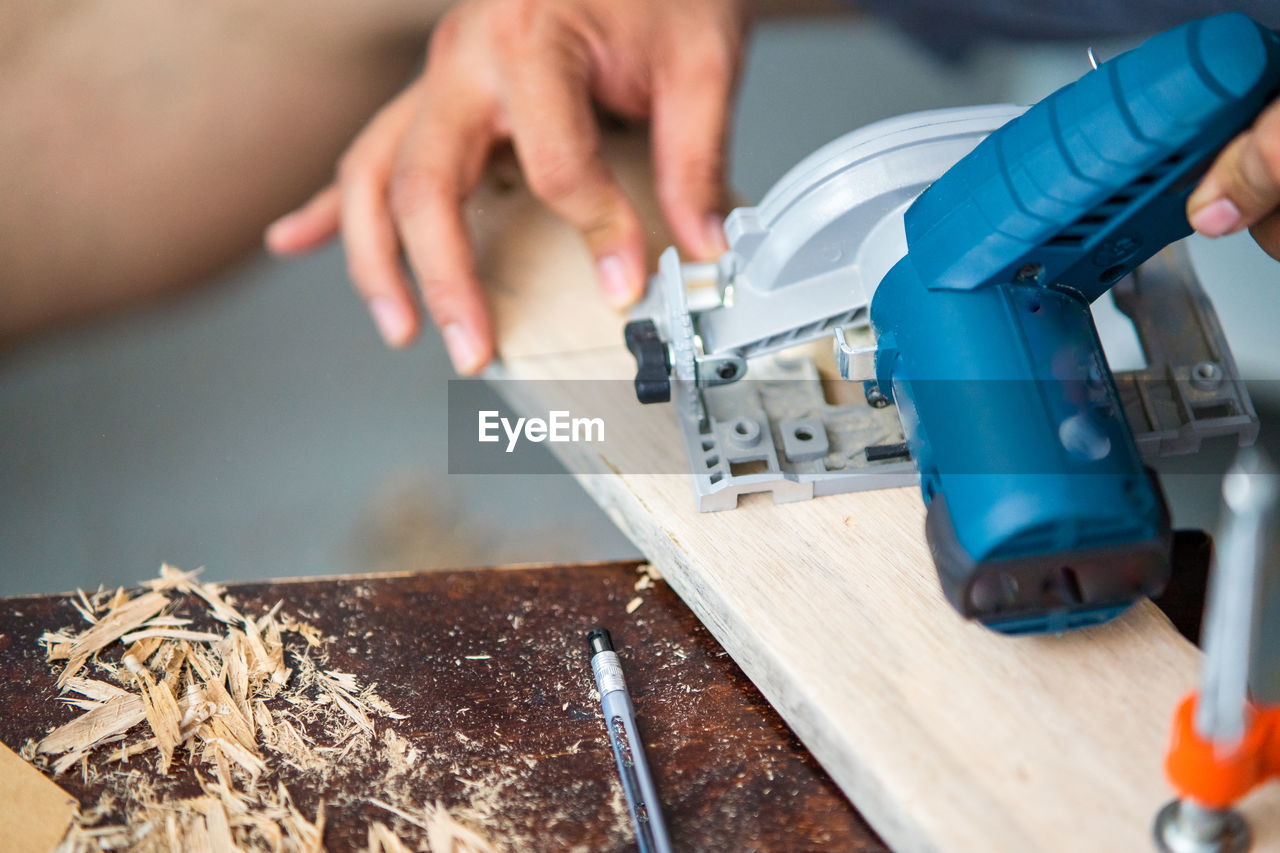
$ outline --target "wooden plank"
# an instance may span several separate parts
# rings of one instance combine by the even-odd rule
[[[70,823],[76,808],[76,800],[4,745],[0,743],[0,846],[12,853],[45,853],[57,846]]]
[[[730,513],[699,514],[686,475],[665,473],[683,469],[683,453],[670,407],[639,407],[624,384],[575,381],[630,378],[634,365],[621,344],[623,319],[597,299],[590,263],[577,236],[530,200],[507,165],[501,181],[488,183],[475,201],[483,277],[490,284],[503,366],[491,375],[520,381],[498,381],[499,390],[528,414],[545,413],[551,403],[578,416],[605,416],[610,441],[605,445],[552,445],[586,489],[667,578],[888,842],[898,850],[1138,850],[1150,848],[1150,826],[1157,809],[1171,797],[1161,769],[1174,704],[1195,684],[1200,655],[1152,604],[1144,601],[1111,625],[1058,637],[1006,638],[960,619],[943,600],[923,536],[923,506],[916,489],[888,490],[782,505],[756,495]],[[616,170],[652,226],[652,251],[668,243],[650,193],[642,139],[611,141]],[[1280,844],[1280,793],[1273,784],[1246,804],[1261,849]]]

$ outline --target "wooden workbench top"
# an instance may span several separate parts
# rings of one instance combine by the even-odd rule
[[[674,842],[680,850],[886,850],[841,793],[693,614],[662,581],[638,591],[636,563],[481,570],[234,585],[227,590],[244,613],[261,613],[283,599],[283,610],[309,622],[326,635],[327,666],[377,685],[377,691],[404,719],[376,722],[380,738],[391,727],[418,759],[395,783],[399,802],[440,802],[503,849],[627,850],[634,842],[586,657],[585,632],[598,623],[611,629],[619,648]],[[0,600],[0,739],[16,751],[79,713],[57,702],[56,677],[37,642],[43,631],[85,624],[65,595]],[[325,844],[328,850],[364,849],[368,823],[384,820],[415,850],[423,843],[423,831],[370,803],[388,797],[382,751],[348,754],[327,784],[283,762],[271,767],[304,814],[313,814],[320,798],[325,799]],[[108,773],[87,782],[73,769],[57,780],[88,810],[110,782]],[[191,766],[181,752],[169,777],[156,786],[161,795],[186,796],[199,792]],[[97,767],[153,776],[154,753],[125,766],[108,761],[109,746],[92,754]],[[119,644],[102,656],[119,658]]]

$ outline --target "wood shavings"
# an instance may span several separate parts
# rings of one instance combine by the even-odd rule
[[[192,624],[194,620],[188,618],[169,615],[162,615],[151,619],[144,623],[142,627],[184,627]]]
[[[250,774],[251,781],[255,781],[260,774],[265,770],[265,764],[254,751],[246,748],[234,740],[221,737],[202,734],[207,750],[215,764],[219,761],[221,756],[226,756]]]
[[[498,853],[490,841],[471,828],[464,825],[453,818],[442,802],[438,801],[432,806],[428,806],[425,811],[427,827],[428,844],[433,853]]]
[[[636,590],[648,588],[655,583],[663,580],[661,573],[652,565],[648,563],[643,563],[636,567],[636,573],[640,576],[636,583]]]
[[[373,736],[374,732],[372,723],[366,713],[366,708],[363,702],[349,691],[355,687],[354,678],[343,673],[324,672],[317,679],[317,684],[327,691],[334,701],[351,719],[359,728]]]
[[[411,853],[411,849],[406,845],[384,824],[380,822],[374,822],[368,826],[368,836],[367,849],[368,853]]]
[[[86,700],[76,700],[64,698],[63,701],[83,707],[88,707],[131,695],[128,691],[104,681],[78,677],[70,679],[63,690],[81,694]]]
[[[150,592],[112,608],[86,631],[67,642],[57,642],[48,647],[47,657],[51,660],[68,659],[68,663],[57,681],[60,689],[68,680],[77,674],[90,657],[114,642],[160,612],[169,602],[168,597],[158,592]]]
[[[105,850],[154,851],[179,849],[207,851],[268,850],[283,853],[317,853],[323,849],[324,803],[317,804],[314,820],[303,814],[282,784],[271,781],[275,760],[313,774],[327,772],[352,750],[372,748],[375,716],[402,718],[368,685],[363,687],[352,674],[319,668],[308,652],[318,650],[326,661],[320,630],[283,613],[281,601],[261,615],[246,617],[220,587],[199,582],[196,574],[166,565],[136,598],[124,590],[77,593],[71,603],[90,627],[45,632],[42,639],[49,661],[68,660],[59,677],[60,701],[85,712],[25,748],[32,758],[52,755],[55,775],[78,766],[86,781],[106,771],[122,781],[96,805],[82,812],[59,853],[98,853]],[[111,770],[139,755],[155,755],[155,773],[163,779],[182,749],[209,773],[197,773],[202,795],[165,801],[137,770]],[[195,619],[172,611],[199,602],[196,614],[228,626],[221,632],[194,629]],[[305,719],[333,738],[333,746],[320,746],[302,723]],[[286,663],[286,635],[298,638],[291,647],[295,668]],[[391,850],[393,835],[378,834],[379,843]],[[80,674],[88,666],[95,668],[95,678]],[[285,703],[274,710],[268,703],[278,697]],[[120,649],[118,662],[109,655]]]
[[[122,657],[122,663],[131,671],[137,671],[143,663],[149,660],[162,646],[161,638],[147,638],[135,642],[128,648]]]
[[[376,692],[377,683],[372,683],[363,689],[360,694],[360,698],[364,705],[391,719],[407,719],[407,715],[397,712],[384,700]]]
[[[307,771],[318,770],[326,766],[326,762],[315,754],[306,737],[288,720],[282,718],[275,722],[272,728],[264,731],[264,744],[279,754],[288,763],[300,770]]]
[[[155,736],[156,746],[162,756],[158,767],[159,773],[166,773],[173,756],[174,750],[182,743],[181,724],[184,715],[167,682],[157,683],[147,670],[141,668],[137,674],[146,718]]]
[[[359,691],[355,676],[351,674],[333,670],[328,670],[323,673],[331,682],[344,690],[349,691]]]
[[[156,592],[173,591],[185,594],[194,594],[205,600],[209,607],[209,612],[219,621],[230,624],[244,621],[244,617],[223,598],[223,591],[218,585],[199,583],[197,578],[202,569],[186,572],[164,563],[160,569],[160,578],[144,582],[143,585]]]
[[[71,604],[81,615],[85,620],[91,624],[95,624],[97,621],[96,609],[92,602],[87,597],[82,589],[77,589],[77,597],[70,600]]]
[[[288,815],[281,823],[287,837],[294,842],[294,847],[302,853],[323,853],[324,801],[319,801],[315,823],[308,822],[294,806],[282,784],[279,788],[280,799],[288,810]]]
[[[209,797],[199,799],[197,807],[204,817],[209,847],[214,853],[236,853],[237,848],[231,833],[231,829],[223,803],[217,798]]]
[[[420,780],[438,772],[436,755],[415,745],[416,733],[401,738],[388,723],[406,718],[344,666],[333,666],[323,631],[287,612],[287,603],[235,598],[191,573],[166,566],[145,592],[118,590],[76,595],[76,626],[45,633],[46,651],[83,655],[77,671],[64,677],[60,700],[78,715],[29,748],[37,762],[59,773],[76,773],[105,792],[97,803],[87,803],[58,853],[101,853],[106,850],[150,853],[169,850],[314,852],[323,850],[326,805],[314,798],[324,790],[344,815],[367,794],[377,794],[395,810],[393,816],[368,826],[368,849],[382,853],[422,850],[482,853],[502,849],[478,830],[500,820],[509,788],[469,788],[462,802],[436,800],[453,787],[423,791]],[[350,768],[371,766],[380,774],[353,782]],[[531,839],[519,839],[507,847],[522,850]],[[468,660],[492,660],[490,654],[476,653]],[[305,797],[299,805],[289,790]]]
[[[55,730],[38,744],[38,751],[47,754],[56,754],[72,751],[81,752],[91,749],[109,737],[126,733],[136,725],[146,719],[145,705],[140,695],[128,693],[99,704],[81,716]]]
[[[427,826],[424,818],[410,813],[398,807],[375,798],[371,798],[369,802],[374,805],[400,817],[408,822],[426,830]]]
[[[217,642],[224,638],[220,635],[211,633],[186,630],[175,628],[155,627],[129,633],[119,638],[126,643],[134,643],[140,640],[149,639],[181,639],[193,642]]]
[[[484,836],[456,820],[441,801],[424,806],[421,817],[379,800],[371,798],[370,803],[386,810],[427,831],[428,848],[434,853],[498,853],[497,848]]]
[[[321,645],[323,640],[321,632],[314,626],[295,618],[287,613],[281,613],[279,622],[282,629],[298,634],[312,647],[317,647]]]
[[[324,827],[324,804],[319,803],[315,820],[308,820],[295,806],[285,786],[263,787],[252,793],[234,790],[221,775],[216,781],[205,783],[202,795],[164,803],[146,781],[137,781],[136,799],[126,824],[92,825],[111,811],[114,804],[108,801],[82,814],[55,853],[94,853],[122,849],[144,853],[168,851],[206,851],[210,853],[233,853],[249,849],[279,851],[283,853],[321,853]]]
[[[45,631],[40,638],[39,642],[47,647],[59,645],[68,645],[74,641],[74,635],[59,631],[55,632]]]

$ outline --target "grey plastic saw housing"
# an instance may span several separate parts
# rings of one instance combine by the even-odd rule
[[[730,249],[720,262],[721,305],[699,311],[698,330],[704,351],[750,357],[830,333],[833,328],[862,321],[879,280],[906,252],[901,215],[922,190],[976,146],[982,138],[1024,111],[1014,106],[986,106],[924,112],[882,121],[840,137],[813,153],[784,175],[757,206],[738,208],[726,220],[725,229]]]

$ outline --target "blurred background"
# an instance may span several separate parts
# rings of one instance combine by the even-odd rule
[[[338,248],[285,263],[257,256],[208,287],[132,314],[30,342],[0,355],[0,595],[133,583],[154,574],[163,560],[185,568],[205,566],[208,579],[231,580],[542,561],[571,561],[636,556],[636,551],[568,476],[450,476],[447,471],[445,391],[452,373],[439,338],[432,334],[408,352],[392,353],[380,343],[362,305],[350,290]],[[1029,104],[1087,70],[1084,43],[986,47],[959,64],[943,64],[886,25],[850,19],[763,24],[757,28],[740,96],[732,147],[732,182],[747,199],[758,199],[787,168],[829,139],[875,120],[925,108],[1008,101]],[[1280,268],[1243,236],[1216,242],[1193,241],[1192,253],[1262,415],[1264,440],[1275,447],[1280,421],[1280,341]],[[1218,445],[1199,460],[1171,459],[1161,464],[1178,526],[1211,526],[1216,518],[1218,478],[1232,451]],[[1132,343],[1121,331],[1106,342],[1119,367],[1135,367]],[[1094,42],[1095,52],[1104,60],[1126,45]]]

